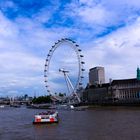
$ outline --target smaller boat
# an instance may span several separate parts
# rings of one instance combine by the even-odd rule
[[[59,119],[58,116],[58,112],[56,111],[46,111],[48,112],[43,112],[36,115],[35,116],[33,122],[33,124],[38,124],[51,123],[58,123]]]
[[[0,108],[4,108],[5,106],[4,105],[0,105]]]
[[[11,104],[10,107],[20,108],[21,106],[18,104]]]

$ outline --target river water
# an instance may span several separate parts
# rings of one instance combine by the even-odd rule
[[[0,110],[0,140],[140,140],[140,108],[128,107],[127,108],[123,107],[102,107],[94,108],[84,111],[73,111],[59,110],[58,113],[59,111],[60,122],[57,124],[52,124],[34,125],[32,124],[33,118],[36,113],[44,111],[45,110],[26,109],[25,107],[19,108],[13,108],[8,107],[1,109]]]

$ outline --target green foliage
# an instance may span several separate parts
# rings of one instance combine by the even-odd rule
[[[57,96],[63,97],[66,96],[66,93],[62,93],[61,92],[57,93],[53,93]]]
[[[51,103],[52,101],[50,95],[46,96],[40,96],[36,98],[35,98],[31,101],[35,104],[47,103]]]
[[[63,93],[59,93],[60,98],[61,97],[64,97],[64,94]]]

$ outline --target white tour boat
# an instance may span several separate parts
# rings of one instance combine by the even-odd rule
[[[46,111],[48,112],[43,112],[36,115],[35,116],[33,122],[33,124],[49,123],[58,123],[59,119],[58,116],[58,112],[56,111]]]

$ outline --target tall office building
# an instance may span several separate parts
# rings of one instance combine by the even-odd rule
[[[104,67],[93,67],[95,68],[91,68],[89,71],[89,84],[92,85],[101,84],[105,83],[105,74]]]

